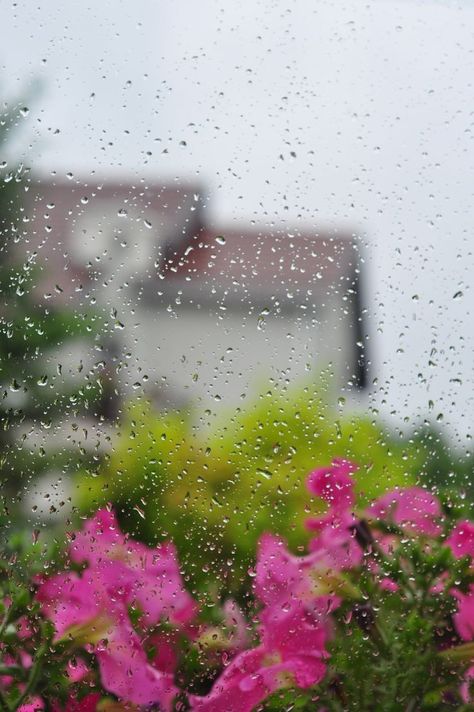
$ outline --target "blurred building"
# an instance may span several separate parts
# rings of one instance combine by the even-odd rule
[[[364,388],[366,377],[366,359],[363,342],[358,246],[350,235],[293,232],[270,229],[263,231],[206,224],[203,195],[198,186],[125,185],[69,183],[37,183],[30,186],[28,212],[31,249],[40,250],[48,265],[38,294],[76,304],[82,309],[105,308],[108,323],[102,338],[109,368],[114,371],[121,395],[143,390],[161,406],[216,402],[230,405],[253,394],[256,388],[268,389],[269,380],[280,382],[315,377],[323,369],[332,373],[338,387]]]

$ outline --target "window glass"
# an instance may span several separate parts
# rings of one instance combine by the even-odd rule
[[[472,238],[472,98],[474,9],[471,3],[446,0],[380,0],[376,2],[261,0],[255,3],[104,1],[90,4],[40,0],[4,5],[0,137],[0,524],[0,710],[158,710],[174,712],[469,710],[474,672],[474,543],[471,424],[473,417]]]

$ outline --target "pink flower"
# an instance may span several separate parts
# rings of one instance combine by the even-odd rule
[[[265,651],[261,646],[241,653],[235,657],[214,684],[211,692],[204,696],[189,695],[192,711],[197,712],[252,712],[267,696],[270,692],[266,687],[263,677],[259,675],[259,671],[265,657]]]
[[[328,629],[331,627],[329,614],[341,604],[341,597],[353,598],[358,596],[358,592],[342,574],[342,569],[352,560],[356,566],[361,560],[362,553],[357,544],[348,533],[346,538],[341,536],[342,541],[338,541],[336,536],[330,544],[329,528],[325,528],[320,534],[321,545],[314,544],[320,538],[313,539],[314,551],[304,556],[295,556],[289,552],[284,541],[277,536],[265,534],[260,538],[256,569],[255,592],[267,608],[283,610],[293,608],[295,604],[302,604],[306,610],[319,617],[320,623]]]
[[[143,642],[130,624],[128,607],[137,603],[144,613],[143,620],[152,626],[162,620],[178,624],[187,624],[196,611],[194,601],[183,587],[174,547],[168,544],[152,549],[127,539],[119,530],[112,513],[103,510],[85,524],[83,531],[78,533],[71,548],[71,557],[78,563],[89,562],[89,567],[80,574],[65,572],[47,579],[39,586],[38,597],[44,614],[54,622],[57,639],[67,636],[94,652],[97,658],[103,687],[125,701],[140,705],[160,704],[163,710],[171,709],[173,699],[177,692],[168,661],[157,657],[154,665],[150,664]],[[165,662],[164,669],[159,668],[161,662]]]
[[[260,616],[260,643],[256,648],[239,653],[223,671],[209,694],[203,697],[190,696],[192,709],[196,712],[251,712],[270,694],[284,687],[295,686],[306,688],[318,683],[324,677],[326,668],[324,660],[327,655],[324,647],[327,636],[327,615],[329,608],[338,601],[334,596],[320,595],[315,567],[320,561],[319,555],[297,557],[289,553],[283,540],[270,534],[265,534],[260,538],[256,570],[255,591],[265,607]]]
[[[81,576],[75,573],[66,572],[58,574],[44,581],[38,590],[37,597],[42,606],[42,611],[55,625],[57,640],[68,634],[84,643],[93,643],[107,635],[116,625],[124,621],[127,617],[127,613],[123,593],[121,598],[107,588],[107,574],[103,570],[97,571],[86,570]]]
[[[470,641],[474,639],[474,584],[471,584],[469,592],[465,594],[457,590],[453,590],[453,594],[458,602],[457,612],[454,614],[453,619],[456,630],[461,638],[465,641]]]
[[[172,709],[172,702],[178,691],[174,684],[173,676],[167,673],[163,673],[148,663],[147,656],[136,633],[131,626],[122,625],[115,628],[109,638],[96,646],[95,653],[99,665],[102,684],[106,690],[113,693],[123,700],[139,705],[150,705],[159,703],[161,709],[167,711]]]
[[[10,654],[2,654],[2,662],[5,666],[9,666],[18,664],[18,660],[14,656]],[[0,675],[0,684],[2,688],[10,686],[14,682],[14,678],[10,675]],[[23,666],[23,661],[20,659],[25,655],[24,651],[19,651],[18,655]],[[27,656],[29,657],[29,663],[26,667],[31,667],[31,656]],[[2,643],[0,650],[3,653],[2,649],[4,644]]]
[[[446,541],[446,545],[450,547],[454,556],[458,558],[468,555],[472,558],[474,558],[474,524],[467,519],[456,524]]]
[[[310,551],[321,555],[333,566],[339,570],[359,565],[362,560],[362,550],[356,541],[354,535],[354,526],[357,521],[352,511],[355,502],[354,483],[351,474],[359,469],[357,465],[347,460],[336,458],[329,467],[318,469],[309,474],[307,483],[309,491],[324,500],[329,506],[327,512],[321,516],[308,518],[305,525],[309,529],[319,533],[309,544]]]
[[[81,531],[72,533],[69,553],[73,562],[80,563],[88,562],[91,566],[108,559],[119,559],[124,557],[124,551],[128,538],[121,532],[114,513],[108,509],[99,509],[91,519],[86,520]]]
[[[374,501],[369,507],[367,511],[374,518],[388,520],[410,532],[430,536],[438,536],[442,529],[437,521],[441,515],[441,509],[438,499],[428,491],[422,488],[414,486],[406,489],[393,490]]]
[[[262,645],[269,654],[280,658],[282,669],[291,674],[293,679],[290,683],[302,688],[306,688],[320,681],[325,673],[325,664],[321,661],[329,655],[325,652],[326,632],[325,628],[321,623],[321,616],[308,611],[301,605],[295,605],[289,610],[284,610],[274,607],[264,609],[261,615],[261,635]],[[278,663],[274,663],[271,673],[267,670],[265,675],[266,679],[278,672]],[[274,682],[275,689],[282,685],[278,685],[276,678]]]
[[[223,608],[224,618],[223,623],[229,632],[228,637],[232,650],[240,650],[245,648],[249,640],[248,624],[238,604],[232,598],[225,601]]]
[[[149,641],[151,645],[156,652],[152,661],[153,666],[162,672],[173,676],[178,663],[179,637],[177,630],[164,632],[156,633],[151,636]]]
[[[296,686],[306,688],[319,683],[325,675],[326,666],[323,660],[327,655],[324,649],[325,637],[324,630],[315,619],[300,606],[296,606],[286,613],[280,610],[280,615],[275,615],[275,608],[265,611],[262,617],[262,643],[252,650],[245,651],[237,655],[216,681],[210,693],[204,697],[190,696],[191,706],[195,712],[251,712],[270,694],[284,687]]]
[[[83,530],[75,534],[70,546],[70,557],[76,563],[88,562],[93,568],[107,566],[109,588],[121,589],[125,587],[127,591],[127,603],[131,604],[138,603],[144,615],[146,624],[154,625],[164,618],[177,625],[186,625],[195,617],[197,610],[195,602],[183,586],[175,548],[171,543],[164,543],[154,549],[129,539],[120,530],[114,514],[106,509],[97,511],[95,516],[86,521]]]
[[[260,539],[257,560],[255,584],[254,584],[256,595],[267,608],[274,608],[282,610],[291,608],[296,604],[302,603],[307,609],[325,616],[340,605],[340,598],[334,594],[335,580],[338,570],[331,559],[318,552],[304,556],[295,556],[289,552],[283,539],[272,534],[263,534]]]
[[[255,584],[255,591],[260,600],[267,606],[277,605],[281,606],[289,604],[297,600],[307,600],[315,597],[314,586],[311,577],[311,569],[314,557],[297,557],[288,552],[285,542],[280,537],[267,533],[260,537],[258,548]]]
[[[108,565],[96,570],[86,570],[81,577],[74,573],[63,573],[46,580],[39,589],[38,598],[42,605],[43,613],[55,623],[57,639],[69,634],[79,644],[92,647],[98,661],[102,683],[106,690],[129,702],[144,705],[159,703],[166,710],[171,708],[171,701],[176,692],[171,676],[163,673],[148,663],[147,655],[137,634],[129,622],[126,604],[126,587],[120,597],[115,591],[112,596],[108,589],[108,576],[110,572]],[[113,575],[114,584],[118,579]]]
[[[329,467],[317,469],[310,473],[307,480],[307,485],[310,492],[324,500],[329,506],[329,512],[321,518],[309,520],[309,528],[318,529],[330,523],[352,509],[355,501],[354,486],[351,474],[359,469],[357,465],[347,460],[336,458]]]
[[[101,701],[101,695],[97,693],[91,693],[80,699],[80,700],[74,697],[69,697],[64,707],[54,704],[52,708],[53,712],[96,712],[100,701]]]
[[[44,709],[44,702],[40,697],[36,696],[24,703],[18,708],[17,712],[37,712]]]
[[[81,659],[72,659],[68,660],[66,672],[69,680],[74,683],[79,682],[85,678],[89,674],[90,670],[89,666]]]
[[[363,558],[363,552],[355,538],[355,534],[354,525],[356,521],[352,515],[342,515],[338,520],[328,524],[320,530],[317,536],[310,541],[309,546],[309,550],[314,554],[318,554],[322,557],[336,570],[341,570],[359,566]]]
[[[474,666],[470,666],[465,673],[463,682],[460,688],[460,694],[462,699],[465,704],[468,704],[474,701],[471,691],[472,682],[474,679]]]

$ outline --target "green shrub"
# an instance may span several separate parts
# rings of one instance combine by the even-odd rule
[[[268,530],[283,533],[296,548],[304,541],[302,523],[308,510],[308,497],[305,487],[306,474],[312,469],[330,462],[333,457],[344,456],[360,464],[357,487],[361,504],[397,484],[405,486],[414,482],[427,456],[424,445],[389,433],[373,421],[361,416],[341,416],[308,386],[289,392],[268,392],[244,410],[238,409],[212,426],[210,410],[197,424],[191,413],[175,412],[160,414],[141,400],[129,403],[112,450],[97,473],[84,474],[78,484],[78,503],[81,511],[87,513],[107,502],[113,503],[126,528],[150,543],[168,537],[173,538],[192,578],[198,581],[209,566],[218,567],[233,587],[251,563],[259,533]]]

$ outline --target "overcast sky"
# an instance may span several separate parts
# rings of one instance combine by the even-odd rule
[[[366,282],[374,373],[379,378],[370,396],[395,423],[427,413],[431,400],[433,421],[440,413],[465,446],[474,414],[473,381],[474,322],[473,318],[474,146],[474,3],[413,1],[229,0],[103,0],[91,3],[74,0],[21,0],[3,7],[1,59],[5,94],[12,95],[38,79],[43,87],[24,123],[33,145],[26,152],[26,160],[38,172],[72,173],[86,181],[93,170],[99,177],[197,179],[210,193],[209,217],[222,223],[250,222],[314,228],[344,226],[354,230],[367,246]]]

